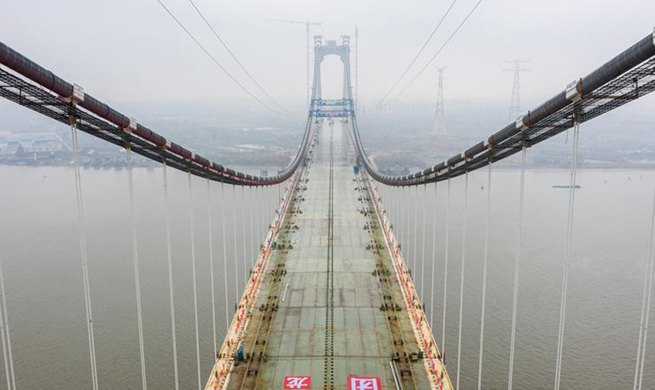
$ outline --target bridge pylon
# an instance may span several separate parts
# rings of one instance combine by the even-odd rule
[[[341,44],[334,40],[327,40],[323,43],[323,37],[318,35],[314,37],[314,51],[315,55],[314,64],[314,73],[312,91],[312,96],[310,110],[310,114],[317,118],[330,117],[348,117],[354,114],[353,92],[350,65],[350,35],[341,35]],[[343,65],[342,98],[326,100],[322,98],[322,89],[321,66],[325,56],[335,55],[339,57]]]

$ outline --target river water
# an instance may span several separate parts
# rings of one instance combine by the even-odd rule
[[[18,388],[87,389],[91,386],[73,173],[71,168],[39,167],[0,167],[0,256],[4,273],[14,363]],[[577,190],[562,375],[562,389],[619,389],[632,388],[643,280],[655,183],[655,172],[634,170],[579,170]],[[462,336],[461,389],[475,389],[478,371],[482,269],[488,187],[486,170],[470,174],[468,204],[464,204],[464,178],[453,179],[449,204],[446,183],[415,189],[380,189],[413,272],[429,316],[433,316],[435,339],[445,350],[452,379],[457,365],[459,303],[461,260],[465,258]],[[127,171],[83,169],[82,174],[90,278],[100,387],[104,389],[136,389],[141,387]],[[524,218],[521,250],[514,375],[514,389],[550,389],[553,385],[569,189],[555,189],[552,185],[568,184],[568,171],[539,169],[526,171]],[[194,178],[192,185],[197,269],[201,382],[205,383],[214,355],[208,224],[208,214],[212,216],[217,339],[220,344],[225,330],[225,290],[229,315],[233,313],[236,289],[243,287],[247,268],[272,216],[278,187],[256,190],[211,185],[209,199],[206,181]],[[135,189],[148,387],[174,388],[162,169],[135,169]],[[483,376],[483,389],[507,388],[514,266],[516,257],[519,186],[519,170],[499,169],[493,171]],[[172,250],[180,383],[181,389],[193,389],[197,384],[196,351],[192,285],[189,188],[186,174],[169,171]],[[449,209],[449,237],[445,348],[442,331],[446,214]],[[655,337],[649,337],[644,388],[655,388]],[[466,246],[462,246],[464,215],[466,219]],[[5,388],[4,370],[0,370],[0,389]]]

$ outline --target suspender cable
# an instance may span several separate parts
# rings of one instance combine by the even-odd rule
[[[169,295],[171,318],[171,327],[173,354],[173,361],[175,384],[175,390],[179,390],[179,377],[176,334],[176,322],[174,298],[173,279],[173,270],[172,259],[170,217],[167,172],[166,160],[162,160],[163,173],[164,195],[165,221],[166,227],[166,243],[167,253],[168,273]]]
[[[254,236],[253,241],[253,247],[255,252],[255,256],[254,262],[258,257],[258,245],[260,237],[259,230],[262,228],[261,217],[259,197],[259,188],[255,186],[251,202],[253,204],[254,216],[254,223],[252,227]],[[254,264],[253,267],[254,270]]]
[[[84,208],[82,195],[80,165],[79,162],[79,153],[78,132],[76,124],[76,118],[71,115],[70,119],[74,157],[74,166],[78,223],[82,267],[85,302],[85,307],[91,368],[92,390],[98,390],[98,382],[94,332],[92,307],[91,302],[87,247],[85,226],[84,221]],[[13,371],[13,366],[10,358],[10,366]],[[9,351],[11,357],[11,349],[9,344]]]
[[[434,206],[433,226],[432,227],[433,231],[432,246],[432,263],[431,280],[430,303],[430,324],[434,329],[434,289],[435,285],[434,278],[435,280],[436,262],[436,241],[437,235],[436,230],[437,212],[438,198],[437,200],[438,193],[438,189],[437,182],[435,182],[434,189],[434,202],[431,202]]]
[[[260,200],[262,191],[259,187],[255,187],[255,200],[256,198],[255,205],[257,214],[256,221],[257,225],[260,229],[264,229],[264,237],[266,237],[267,228],[265,229],[266,226],[262,203]],[[261,239],[260,232],[258,229],[257,234],[256,241],[255,241],[257,256],[259,256],[260,250]]]
[[[386,195],[382,197],[384,208],[385,213],[388,223],[392,229],[393,227],[393,218],[391,209],[394,207],[394,196],[392,192],[393,188],[389,186],[389,188],[385,190]],[[379,184],[382,185],[382,183]]]
[[[523,230],[524,189],[526,159],[527,149],[525,144],[522,149],[522,158],[520,182],[519,209],[519,213],[517,227],[517,239],[514,271],[512,313],[512,322],[510,342],[509,368],[508,381],[508,390],[512,390],[513,379],[513,375],[515,346],[516,330],[519,274],[519,270],[521,257],[521,253]]]
[[[244,287],[247,283],[248,279],[248,262],[246,257],[247,255],[246,230],[246,220],[245,216],[246,214],[247,202],[245,198],[245,190],[243,186],[241,188],[241,197],[240,201],[242,205],[241,223],[242,229],[242,237],[243,251],[242,258],[244,273]]]
[[[137,226],[135,206],[133,170],[133,165],[131,147],[129,142],[126,147],[127,153],[130,205],[131,222],[132,244],[132,255],[134,268],[135,288],[136,297],[137,319],[141,370],[142,388],[145,390],[147,389],[147,382],[145,360],[145,353],[143,327],[141,295],[139,264],[138,249]]]
[[[391,227],[393,227],[393,222],[394,224],[393,217],[394,219],[393,212],[390,210],[392,209],[394,205],[394,201],[393,188],[389,185],[386,191],[387,194],[385,198],[385,208],[387,220]]]
[[[418,211],[419,208],[417,204],[414,208],[414,224],[412,235],[413,233],[413,237],[412,260],[412,280],[416,283],[416,274],[417,252],[417,243],[418,241],[417,236],[418,236],[417,232],[418,228],[418,218],[419,220]],[[418,186],[415,186],[415,197],[418,198]]]
[[[393,187],[392,190],[394,194],[394,206],[395,218],[393,227],[394,229],[394,235],[397,243],[400,244],[400,237],[399,235],[401,231],[401,225],[402,227],[401,221],[402,211],[400,197],[398,193],[400,188]]]
[[[563,342],[565,322],[568,285],[568,277],[570,264],[575,202],[575,190],[577,170],[577,159],[579,139],[579,123],[577,115],[574,118],[574,123],[572,149],[572,153],[569,195],[567,217],[567,228],[563,268],[559,319],[558,332],[558,340],[556,360],[556,368],[554,389],[559,390],[561,379],[561,367],[563,348]]]
[[[10,390],[12,389],[11,382],[11,377],[9,363],[7,347],[7,343],[5,329],[5,322],[4,315],[3,313],[0,323],[0,331],[3,353],[3,359],[5,371],[5,377],[7,384],[7,389]],[[2,272],[1,269],[1,263],[0,266],[0,276]]]
[[[261,211],[262,217],[265,223],[264,224],[264,237],[266,237],[270,228],[270,226],[271,222],[267,204],[266,204],[268,200],[267,188],[265,187],[261,187],[260,189],[262,200]]]
[[[226,234],[226,200],[224,188],[224,183],[221,183],[221,208],[222,236],[223,258],[224,291],[225,305],[226,336],[230,336],[228,335],[230,323],[229,308],[228,285],[228,264]]]
[[[398,189],[399,195],[398,193],[399,208],[398,206],[400,216],[399,221],[398,231],[399,235],[399,242],[401,247],[401,251],[404,256],[405,253],[403,245],[405,241],[404,240],[404,232],[405,218],[406,220],[405,213],[405,209],[407,206],[407,198],[403,196],[403,191],[404,187],[399,187]],[[403,199],[405,204],[403,206]]]
[[[468,202],[469,174],[466,170],[465,177],[464,200],[464,208],[462,230],[461,259],[460,284],[459,309],[458,332],[458,341],[457,364],[456,385],[456,389],[460,389],[460,378],[461,356],[462,325],[463,315],[464,280],[465,272],[466,249]]]
[[[402,221],[401,217],[403,213],[402,212],[402,197],[400,191],[400,189],[396,187],[392,187],[394,195],[395,204],[394,208],[395,212],[394,235],[396,236],[396,240],[399,244],[400,237],[399,235],[402,229]]]
[[[276,198],[274,189],[271,185],[270,189],[271,193],[270,196],[271,196],[274,213],[274,220],[278,218],[277,217],[279,210],[279,203],[277,199]]]
[[[424,299],[424,293],[425,271],[425,254],[426,232],[426,216],[427,212],[423,212],[422,221],[422,251],[421,257],[422,255],[421,270],[421,283],[420,292],[422,302]],[[426,186],[424,185],[424,197],[425,199]]]
[[[256,257],[255,250],[256,241],[255,243],[254,224],[254,204],[256,204],[253,195],[252,186],[249,187],[248,204],[250,205],[249,210],[249,222],[250,244],[250,249],[251,269],[254,269]]]
[[[7,308],[4,280],[4,276],[1,261],[0,264],[0,290],[2,306],[2,318],[0,324],[2,335],[2,343],[4,363],[7,385],[7,389],[15,390],[16,388],[11,347],[9,327],[8,321]]]
[[[637,358],[635,362],[635,377],[632,384],[632,389],[637,390],[638,387],[640,366],[641,356],[641,348],[643,343],[644,333],[644,317],[646,314],[646,306],[648,291],[648,285],[650,273],[651,261],[653,250],[653,234],[655,234],[655,194],[653,200],[653,209],[651,215],[650,233],[648,243],[648,251],[646,256],[646,260],[644,276],[644,286],[641,295],[641,317],[639,320],[639,340],[637,343]]]
[[[212,200],[211,191],[211,186],[209,178],[207,178],[207,189],[208,205],[207,209],[208,217],[208,237],[209,251],[210,273],[210,277],[211,281],[210,285],[211,293],[212,317],[213,345],[214,356],[216,356],[218,347],[217,344],[216,318],[215,301],[215,292],[214,269],[213,242],[213,234],[212,211],[211,204]]]
[[[642,298],[642,303],[640,324],[639,341],[637,352],[637,358],[635,366],[635,377],[633,385],[633,389],[637,390],[641,390],[643,377],[643,368],[646,355],[647,337],[649,323],[652,289],[653,279],[655,272],[655,257],[654,253],[655,225],[655,196],[654,194],[653,209],[651,223],[649,243],[649,247],[646,265],[646,271],[644,277],[644,286]]]
[[[486,294],[487,274],[488,253],[489,247],[490,221],[491,199],[491,177],[492,165],[490,160],[488,166],[487,189],[486,220],[485,225],[484,251],[483,256],[483,265],[482,288],[481,311],[480,334],[478,372],[478,390],[482,390],[482,367],[483,363],[484,341],[485,315]]]
[[[407,262],[407,267],[409,267],[409,245],[404,245],[409,241],[410,207],[410,200],[409,202],[410,194],[410,190],[408,186],[407,193],[403,198],[405,199],[405,219],[403,237],[403,246],[404,252],[403,250],[404,257]]]
[[[396,240],[398,239],[397,232],[398,220],[399,204],[398,197],[397,192],[396,194],[397,189],[393,187],[390,188],[390,193],[392,197],[390,206],[393,208],[392,217],[392,222],[394,233]]]
[[[232,226],[233,234],[234,260],[235,289],[235,304],[237,307],[240,299],[239,292],[239,274],[238,251],[237,228],[237,212],[236,208],[233,208],[233,228]],[[237,201],[235,189],[236,187],[234,184],[232,187],[233,192],[233,196],[232,201],[235,202]]]
[[[191,247],[192,277],[194,300],[194,316],[195,330],[196,352],[197,374],[197,379],[198,389],[201,390],[201,378],[200,357],[199,336],[198,313],[197,282],[196,267],[195,244],[194,212],[192,188],[192,176],[189,170],[188,177],[188,184],[190,207],[190,233]]]
[[[447,189],[446,212],[445,217],[446,221],[444,259],[444,272],[443,295],[443,306],[442,329],[442,351],[446,352],[445,351],[446,329],[447,298],[447,286],[448,268],[449,246],[449,221],[450,209],[451,187],[451,181],[450,176],[447,180]]]

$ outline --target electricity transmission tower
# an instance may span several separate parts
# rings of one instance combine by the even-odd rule
[[[505,62],[513,64],[513,67],[505,69],[502,71],[510,72],[514,72],[512,92],[511,96],[509,109],[508,116],[508,120],[512,120],[518,117],[521,113],[520,90],[520,73],[525,71],[529,71],[531,69],[524,68],[520,65],[529,62],[529,60],[513,59],[515,60]]]
[[[446,129],[445,114],[443,94],[443,72],[447,67],[439,67],[441,68],[436,68],[438,72],[437,95],[434,120],[435,122],[435,130],[438,135],[446,135],[447,133]]]
[[[446,67],[439,67],[435,69],[438,71],[437,92],[437,97],[435,107],[434,119],[435,141],[434,149],[436,158],[444,157],[448,156],[449,143],[448,134],[445,117],[445,109],[443,92],[444,80],[444,76],[443,74]]]

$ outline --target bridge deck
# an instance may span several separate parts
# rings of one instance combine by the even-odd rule
[[[311,376],[311,389],[347,389],[348,376],[379,377],[383,389],[395,389],[391,360],[396,355],[395,372],[404,389],[427,389],[433,387],[422,359],[409,358],[420,349],[409,318],[384,239],[375,213],[364,213],[365,209],[374,210],[365,182],[355,176],[352,168],[353,150],[341,123],[330,124],[326,122],[318,135],[311,162],[300,180],[284,224],[276,241],[277,249],[272,252],[271,261],[243,341],[246,361],[235,364],[228,379],[226,389],[282,389],[285,376]],[[399,310],[381,310],[385,304]],[[376,242],[384,246],[374,248]]]

